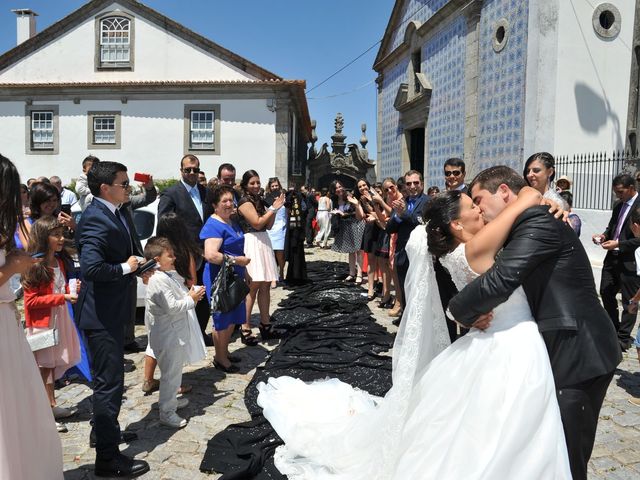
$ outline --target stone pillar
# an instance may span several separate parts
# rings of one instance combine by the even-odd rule
[[[479,46],[480,24],[482,1],[476,0],[465,7],[462,12],[465,17],[467,26],[465,56],[465,106],[464,151],[463,158],[465,162],[468,180],[472,178],[477,174],[476,161],[476,153],[478,133],[478,91],[479,69]]]
[[[289,99],[283,98],[277,98],[276,115],[275,136],[276,140],[275,151],[275,174],[280,180],[284,187],[288,186],[289,170],[289,154],[291,142],[295,140],[290,137],[290,112],[291,104]]]
[[[629,103],[627,121],[627,134],[625,140],[625,148],[637,154],[640,149],[640,52],[640,0],[636,0],[634,28],[631,56],[631,68],[629,94]]]
[[[377,93],[377,114],[376,147],[376,164],[375,168],[378,181],[382,181],[381,167],[382,153],[382,134],[383,112],[383,85],[384,75],[380,73],[376,79]]]

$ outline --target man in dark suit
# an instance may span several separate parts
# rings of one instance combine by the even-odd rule
[[[466,168],[464,161],[459,158],[449,158],[444,162],[443,171],[446,190],[458,190],[465,194],[469,194],[467,186],[465,182]],[[452,280],[449,272],[441,265],[439,260],[434,261],[434,269],[440,297],[443,308],[446,311],[449,301],[458,292]],[[458,325],[447,316],[447,325],[451,342],[454,342],[458,337]],[[464,328],[460,327],[460,335],[463,335],[469,330]]]
[[[170,212],[178,214],[184,221],[188,229],[187,234],[203,249],[204,243],[200,238],[200,232],[205,222],[213,213],[212,205],[207,201],[207,189],[198,183],[198,175],[200,171],[200,162],[196,156],[188,154],[181,159],[180,165],[181,181],[161,193],[158,210],[158,218]],[[201,331],[206,345],[211,347],[213,343],[211,336],[205,333],[210,317],[209,304],[206,298],[202,301],[198,302],[195,309]],[[197,285],[203,285],[204,260],[197,271]]]
[[[485,329],[491,322],[489,312],[508,299],[515,289],[522,285],[527,296],[532,313],[549,353],[568,450],[573,480],[587,480],[587,465],[594,443],[599,412],[615,369],[622,357],[613,327],[597,296],[591,268],[587,255],[574,231],[566,224],[550,215],[545,205],[528,209],[516,219],[502,251],[497,257],[494,266],[450,300],[449,309],[455,320],[465,325]],[[525,184],[522,176],[508,167],[498,166],[481,172],[471,184],[472,199],[480,208],[486,221],[491,221],[509,204],[517,199],[517,193]]]
[[[637,315],[628,311],[627,307],[629,300],[633,297],[640,287],[640,278],[636,274],[635,251],[640,245],[640,238],[635,238],[631,230],[631,212],[640,206],[640,197],[637,192],[634,178],[628,174],[619,174],[613,180],[612,185],[613,191],[619,202],[614,206],[611,218],[604,233],[599,235],[593,235],[592,240],[607,251],[603,264],[600,288],[600,293],[604,307],[608,314],[616,330],[621,349],[625,351],[630,347],[633,341],[631,334]],[[622,296],[623,311],[620,319],[616,295],[620,292]]]
[[[395,265],[397,269],[399,281],[398,287],[402,293],[402,307],[406,306],[406,299],[404,293],[404,286],[407,273],[409,267],[409,263],[405,248],[413,229],[418,225],[422,223],[422,214],[424,207],[429,200],[429,197],[423,193],[424,186],[422,174],[415,170],[410,170],[404,176],[408,197],[392,202],[393,212],[387,224],[386,231],[390,234],[397,233],[396,250],[394,258]],[[394,323],[399,324],[398,319]]]
[[[138,261],[133,254],[131,235],[118,209],[120,205],[129,201],[130,185],[125,165],[114,162],[96,162],[86,176],[94,200],[83,213],[76,234],[76,242],[79,254],[82,282],[77,305],[77,320],[87,339],[94,373],[93,394],[93,430],[96,452],[95,473],[99,476],[133,477],[141,475],[150,469],[146,462],[132,459],[120,453],[118,446],[121,441],[127,439],[120,430],[118,420],[124,386],[124,367],[123,339],[124,325],[130,313],[131,283],[136,281],[132,273],[137,270]]]
[[[450,158],[445,161],[443,169],[444,169],[444,173],[446,190],[458,190],[468,195],[468,189],[465,180],[466,171],[465,168],[465,162],[459,158]]]

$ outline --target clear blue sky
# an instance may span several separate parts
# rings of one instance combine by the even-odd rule
[[[143,3],[230,50],[285,78],[306,80],[308,91],[382,38],[395,0],[144,0]],[[344,117],[347,142],[357,142],[360,137],[360,123],[367,123],[370,157],[376,158],[376,98],[375,73],[371,67],[378,50],[377,46],[341,73],[307,95],[311,117],[317,121],[318,147],[324,142],[330,142],[335,114],[340,111]],[[38,13],[37,30],[42,30],[88,2],[81,0],[0,0],[0,53],[15,47],[16,21],[11,9],[30,8]],[[331,97],[346,92],[353,93]]]

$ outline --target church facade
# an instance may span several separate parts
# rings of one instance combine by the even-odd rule
[[[461,157],[466,161],[469,176],[492,165],[505,164],[521,172],[525,158],[537,151],[549,151],[555,155],[618,150],[629,147],[628,119],[631,104],[638,99],[633,96],[632,67],[640,58],[633,50],[636,0],[613,0],[603,3],[549,0],[397,0],[392,13],[373,67],[377,74],[378,102],[377,178],[396,177],[411,168],[423,171],[428,185],[443,185],[442,166],[447,157]]]

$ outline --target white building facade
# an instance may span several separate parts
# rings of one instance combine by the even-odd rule
[[[378,177],[398,176],[410,168],[424,171],[428,185],[443,185],[442,165],[448,157],[462,157],[472,174],[493,165],[505,164],[521,172],[525,158],[536,151],[548,151],[556,155],[619,150],[627,146],[627,120],[632,88],[630,84],[632,63],[639,61],[633,51],[636,0],[585,1],[581,0],[397,0],[374,65],[378,78]]]
[[[0,152],[16,163],[24,180],[30,177],[57,175],[67,182],[81,174],[81,160],[89,154],[126,164],[130,171],[150,172],[157,178],[177,178],[180,157],[189,152],[197,155],[208,178],[214,176],[221,163],[232,163],[240,176],[246,169],[255,168],[262,177],[278,176],[285,184],[289,178],[303,177],[307,143],[311,133],[304,81],[284,79],[231,52],[134,0],[93,0],[37,35],[18,31],[18,37],[29,38],[0,57]],[[33,15],[28,11],[17,11],[21,17]],[[32,28],[35,22],[22,22]]]

